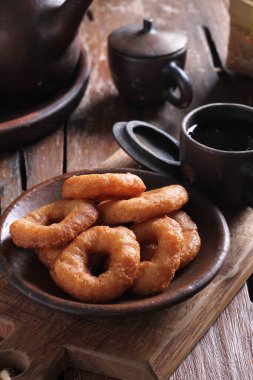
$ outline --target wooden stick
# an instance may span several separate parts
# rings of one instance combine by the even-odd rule
[[[138,165],[136,162],[121,149],[119,149],[115,152],[107,159],[102,163],[102,167],[109,168],[122,168],[133,167],[137,167]]]

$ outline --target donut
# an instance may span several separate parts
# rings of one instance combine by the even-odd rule
[[[51,268],[54,262],[58,256],[63,250],[66,246],[65,244],[64,246],[57,248],[44,248],[38,249],[35,251],[39,260],[40,260],[43,265],[49,269]]]
[[[200,236],[199,236],[196,224],[192,221],[188,214],[181,210],[180,211],[176,211],[169,214],[169,217],[177,221],[181,228],[183,233],[184,239],[182,249],[180,255],[180,263],[179,270],[183,269],[186,266],[194,259],[200,250],[201,242]],[[157,245],[155,244],[149,244],[144,246],[141,250],[141,256],[142,260],[150,260],[154,255]]]
[[[49,269],[51,269],[52,266],[54,262],[61,252],[65,249],[67,245],[57,248],[44,248],[38,249],[35,251],[39,260],[40,260],[43,265]],[[89,256],[89,260],[88,267],[89,265],[91,271],[96,273],[103,269],[108,269],[109,265],[109,259],[108,255],[106,260],[104,260],[104,255],[102,254],[97,254],[95,255],[91,255]]]
[[[19,247],[28,248],[46,248],[59,247],[72,240],[79,234],[94,224],[97,219],[98,215],[97,209],[92,202],[83,200],[60,200],[46,205],[30,213],[21,219],[13,222],[10,227],[10,231],[13,242]]]
[[[180,226],[182,230],[184,238],[184,242],[180,256],[180,265],[179,269],[183,268],[187,265],[195,258],[199,251],[201,245],[201,241],[196,224],[192,221],[188,214],[181,210],[180,211],[176,211],[169,214],[169,217],[174,219]]]
[[[64,182],[62,192],[64,198],[72,198],[70,199],[82,198],[95,200],[114,199],[126,199],[140,195],[146,188],[142,180],[136,175],[129,173],[106,173],[104,174],[92,174],[76,176],[73,176],[69,178]]]
[[[54,262],[51,271],[51,275],[56,284],[73,297],[79,300],[90,303],[103,303],[114,300],[119,297],[132,285],[137,272],[140,259],[140,247],[133,232],[124,227],[111,228],[107,226],[95,226],[81,234],[63,250]],[[88,256],[97,254],[103,252],[110,257],[108,270],[95,277],[90,271],[88,264],[89,260]]]
[[[157,246],[151,259],[147,260],[147,255],[145,260],[140,262],[137,275],[131,288],[131,292],[137,295],[148,295],[163,291],[168,287],[176,272],[180,264],[180,254],[183,244],[184,239],[181,228],[177,222],[167,216],[153,219],[148,221],[135,224],[131,228],[135,235],[141,247],[150,244],[156,244]],[[142,257],[142,247],[141,249],[141,259]]]
[[[99,224],[107,224],[111,225],[124,223],[144,221],[152,218],[166,214],[181,208],[188,200],[188,194],[184,187],[177,185],[172,185],[161,188],[145,192],[139,197],[132,198],[127,200],[109,201],[102,202],[97,206],[99,211]]]

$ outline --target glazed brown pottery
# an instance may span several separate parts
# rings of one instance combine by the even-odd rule
[[[119,92],[129,101],[136,104],[154,104],[168,101],[178,107],[185,107],[190,104],[192,97],[192,89],[190,81],[184,70],[187,50],[187,39],[186,35],[180,32],[166,32],[158,31],[153,25],[152,20],[144,20],[142,25],[130,25],[121,27],[112,32],[108,38],[108,52],[109,62],[112,78]],[[179,91],[178,96],[175,91],[177,87]]]
[[[9,229],[12,222],[24,216],[29,212],[46,204],[61,198],[61,192],[63,181],[73,173],[69,173],[49,180],[34,187],[24,193],[8,207],[1,219],[0,242],[0,264],[4,275],[9,282],[21,292],[30,298],[49,307],[70,313],[99,316],[120,315],[137,313],[164,308],[183,301],[195,294],[208,284],[218,272],[221,267],[229,249],[229,231],[225,219],[215,205],[201,194],[188,188],[190,198],[189,202],[185,208],[186,212],[191,216],[198,226],[202,244],[200,252],[189,266],[177,273],[170,286],[166,291],[147,297],[135,297],[127,293],[115,302],[106,304],[87,304],[73,299],[56,286],[52,280],[47,269],[40,263],[33,251],[18,248],[11,242]],[[175,180],[151,172],[127,169],[131,172],[141,177],[149,190],[175,183]],[[103,169],[103,170],[75,172],[75,175],[86,173],[102,172],[126,172],[126,170],[116,169]]]
[[[71,77],[76,66],[80,56],[81,46],[78,34],[78,29],[84,14],[92,0],[82,0],[78,1],[74,0],[43,0],[38,1],[32,0],[24,0],[20,1],[12,0],[0,0],[0,31],[1,35],[0,42],[0,99],[27,97],[31,98],[40,97],[53,92]],[[88,65],[86,61],[87,69]]]
[[[221,120],[229,127],[234,128],[233,124],[236,122],[238,127],[243,130],[245,122],[250,127],[251,145],[253,141],[253,108],[239,104],[218,103],[203,106],[196,109],[189,113],[184,119],[182,124],[180,142],[180,156],[182,173],[191,185],[195,186],[209,195],[219,204],[223,206],[234,207],[249,205],[253,206],[253,146],[243,151],[227,150],[215,149],[195,140],[190,136],[189,131],[191,127],[198,124],[201,128],[205,128],[205,123],[211,123],[213,129],[217,129]],[[234,137],[238,140],[241,137]],[[239,144],[239,141],[233,143]],[[222,141],[220,136],[220,142]]]
[[[60,90],[40,101],[37,99],[33,101],[1,102],[0,105],[0,152],[8,151],[32,142],[48,134],[61,125],[76,107],[82,98],[88,84],[90,69],[87,65],[86,53],[82,50],[76,67],[71,77]]]

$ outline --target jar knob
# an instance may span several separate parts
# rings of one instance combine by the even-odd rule
[[[153,23],[153,19],[144,19],[143,22],[143,31],[147,33],[150,32],[151,28],[152,30]]]

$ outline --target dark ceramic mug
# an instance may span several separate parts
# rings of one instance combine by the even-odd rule
[[[220,120],[227,120],[228,126],[235,120],[239,123],[248,123],[250,127],[253,145],[253,108],[238,104],[218,103],[203,106],[193,110],[183,119],[180,132],[180,145],[167,133],[149,124],[139,121],[133,121],[126,123],[116,123],[113,129],[114,136],[123,149],[144,166],[162,174],[182,175],[190,184],[204,192],[221,206],[236,208],[248,205],[253,206],[253,148],[245,151],[228,151],[212,148],[197,141],[190,135],[189,130],[192,126],[197,124],[204,127],[207,121],[215,128]]]
[[[187,107],[192,102],[192,89],[189,77],[184,70],[186,55],[186,51],[175,54],[174,56],[162,57],[152,60],[127,57],[119,54],[111,49],[109,49],[109,60],[112,77],[116,87],[121,95],[128,101],[135,104],[158,104],[167,101],[179,108]],[[178,87],[179,95],[175,91]]]
[[[187,38],[185,34],[181,32],[161,32],[154,28],[152,20],[144,20],[143,24],[130,25],[119,28],[112,32],[108,38],[108,55],[111,74],[115,85],[121,95],[129,102],[140,105],[161,103],[167,101],[176,106],[182,108],[187,106],[191,103],[193,95],[190,79],[184,70],[187,52]]]
[[[227,125],[232,124],[235,120],[238,125],[245,123],[249,124],[252,129],[252,139],[253,137],[253,108],[238,104],[219,103],[202,106],[196,109],[191,112],[184,118],[181,129],[180,142],[180,153],[181,169],[184,176],[191,184],[209,194],[219,204],[224,206],[235,207],[248,204],[253,206],[253,146],[251,150],[231,150],[231,151],[216,149],[194,140],[189,133],[189,129],[194,125],[198,124],[203,127],[206,122],[213,123],[213,128],[215,128],[219,120],[227,120]]]

